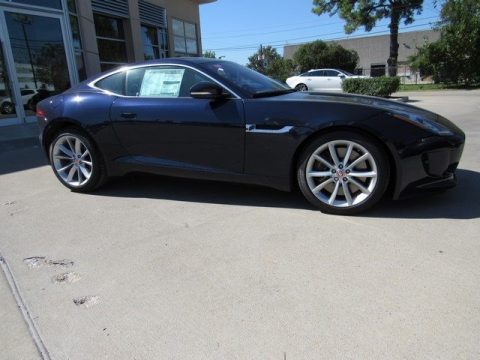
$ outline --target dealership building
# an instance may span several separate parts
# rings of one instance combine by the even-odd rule
[[[359,62],[357,65],[356,73],[371,76],[381,76],[387,74],[387,61],[389,56],[390,44],[390,35],[378,35],[374,36],[355,37],[334,41],[338,44],[347,49],[355,50],[359,56]],[[422,81],[417,73],[411,70],[408,64],[408,57],[417,53],[419,48],[425,44],[437,41],[440,37],[440,32],[432,30],[424,30],[399,33],[398,40],[399,46],[397,75],[401,78],[403,83],[413,83]],[[284,47],[284,58],[291,59],[300,45],[288,45]]]
[[[95,74],[130,62],[178,56],[197,56],[202,54],[200,27],[199,6],[217,0],[0,0],[0,126],[25,123],[34,120],[34,104],[43,97],[60,92]]]

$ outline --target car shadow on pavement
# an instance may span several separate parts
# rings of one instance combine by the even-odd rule
[[[458,169],[456,173],[458,178],[458,185],[454,188],[441,193],[433,194],[427,194],[410,198],[404,200],[394,201],[386,199],[379,204],[373,209],[361,215],[362,217],[395,218],[428,219],[438,218],[461,219],[474,219],[480,217],[480,192],[478,189],[480,182],[480,172],[463,169]]]
[[[121,178],[113,179],[109,184],[92,194],[96,196],[104,196],[159,199],[178,201],[264,207],[271,207],[313,210],[312,206],[303,198],[299,191],[288,193],[268,188],[248,185],[167,177],[143,174],[132,174]],[[457,173],[459,183],[457,187],[444,193],[424,195],[398,201],[386,199],[379,204],[373,209],[361,215],[363,217],[392,218],[438,218],[471,219],[480,217],[480,193],[477,188],[480,181],[480,173],[473,171],[459,169]]]
[[[139,173],[113,179],[106,185],[92,195],[121,197],[144,198],[160,199],[176,201],[221,204],[245,206],[269,207],[307,209],[311,208],[298,191],[290,193],[260,186],[202,180],[177,178]]]
[[[48,165],[47,159],[41,149],[40,144],[38,139],[35,138],[31,139],[23,139],[5,142],[0,142],[0,175],[2,175],[14,172],[26,170],[43,166]]]

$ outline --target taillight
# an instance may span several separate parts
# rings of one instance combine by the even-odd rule
[[[36,112],[36,116],[39,118],[45,118],[46,116],[46,114],[44,110],[38,107],[37,106]]]

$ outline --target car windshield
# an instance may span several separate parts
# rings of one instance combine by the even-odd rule
[[[204,63],[203,66],[209,70],[212,73],[224,79],[229,83],[231,83],[253,95],[259,95],[263,94],[268,95],[273,95],[288,92],[292,90],[287,85],[270,78],[246,67],[232,62],[224,61],[213,62],[213,61]]]
[[[341,72],[348,76],[355,76],[353,74],[347,71],[341,70]]]

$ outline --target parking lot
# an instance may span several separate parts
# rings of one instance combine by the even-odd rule
[[[89,196],[70,192],[58,182],[33,139],[0,144],[0,252],[7,262],[39,336],[33,341],[4,277],[0,273],[0,359],[41,359],[35,346],[43,347],[52,359],[386,359],[480,359],[480,115],[480,90],[421,92],[408,94],[414,105],[436,111],[457,123],[467,133],[467,141],[458,172],[459,186],[442,194],[394,202],[387,200],[362,216],[344,217],[325,215],[312,209],[299,193],[286,193],[259,187],[140,175],[116,179]]]

